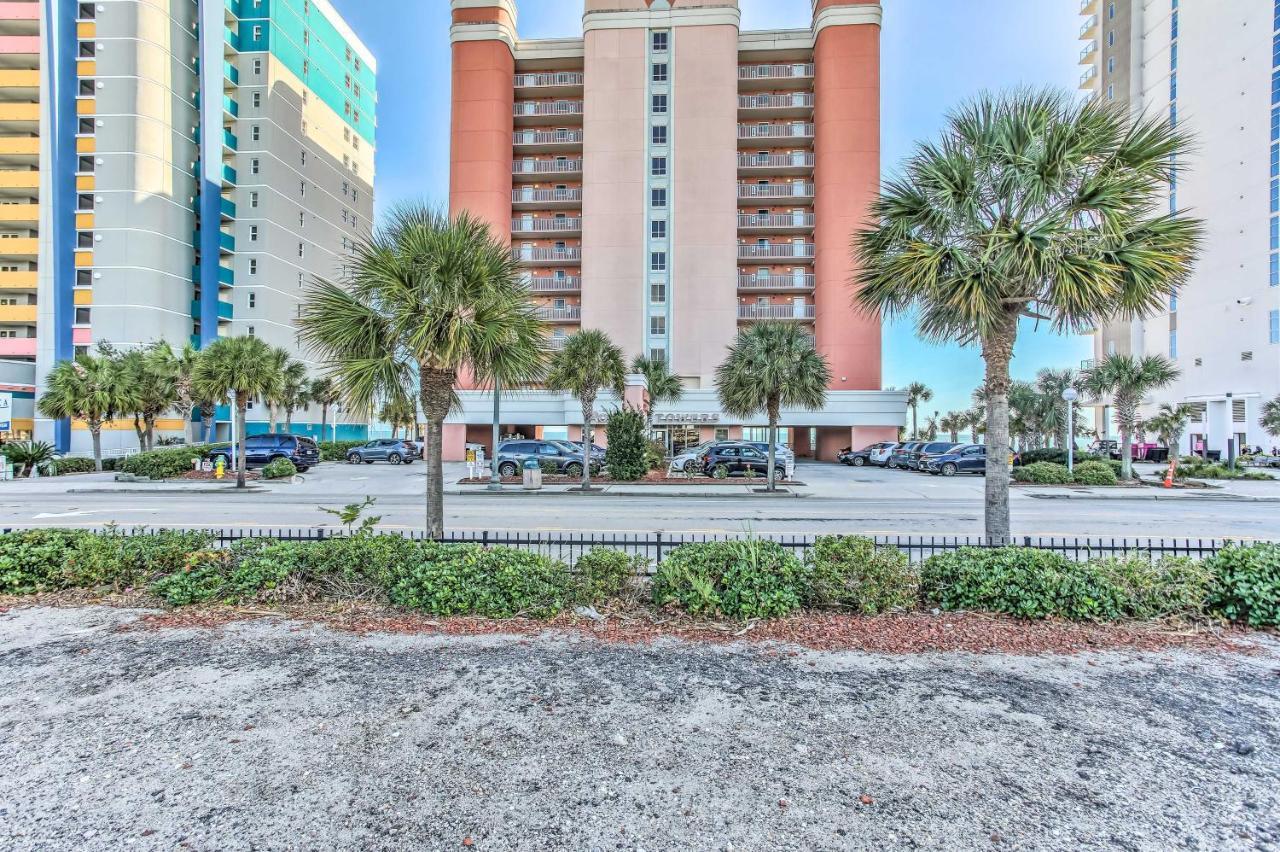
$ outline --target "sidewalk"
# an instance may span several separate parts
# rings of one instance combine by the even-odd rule
[[[807,486],[779,485],[777,493],[766,493],[764,483],[757,482],[752,485],[642,485],[604,484],[593,486],[592,496],[696,497],[769,498],[800,498],[811,496]],[[485,485],[461,485],[446,483],[444,494],[453,496],[481,494],[537,496],[551,494],[568,494],[584,496],[579,486],[561,485],[547,485],[536,491],[525,490],[522,486],[513,484],[504,486],[500,492],[489,491]]]

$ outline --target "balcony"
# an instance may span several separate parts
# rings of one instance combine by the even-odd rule
[[[811,213],[783,213],[779,214],[738,214],[738,230],[746,232],[808,232],[813,230],[815,226],[815,216]]]
[[[35,290],[38,285],[37,277],[38,273],[34,269],[25,271],[0,272],[0,290]]]
[[[228,129],[224,128],[223,135],[224,147],[228,148],[232,151],[238,151],[238,137]]]
[[[234,254],[236,249],[236,243],[234,235],[223,232],[219,232],[219,248],[221,253]]]
[[[1083,40],[1093,38],[1097,35],[1098,31],[1099,17],[1095,14],[1088,17],[1082,26],[1079,33],[1079,38]]]
[[[0,323],[35,324],[37,305],[0,305]]]
[[[1,169],[0,174],[0,188],[7,189],[30,189],[35,190],[39,189],[40,171],[33,169]]]
[[[217,315],[219,320],[230,320],[234,318],[234,313],[233,304],[229,302],[219,300],[217,303]],[[197,300],[191,301],[191,316],[198,317],[202,316],[201,303]]]
[[[564,217],[539,218],[523,217],[512,220],[511,227],[512,234],[550,234],[563,236],[579,233],[581,229],[581,217]]]
[[[222,181],[224,186],[234,186],[237,182],[238,176],[236,170],[230,166],[224,164],[222,170]]]
[[[0,357],[36,357],[37,338],[33,336],[22,338],[0,338]]]
[[[554,101],[519,101],[514,104],[514,120],[521,125],[545,125],[561,123],[565,118],[580,118],[583,113],[583,102],[579,100],[558,100]]]
[[[552,323],[575,323],[581,321],[581,310],[579,306],[566,306],[561,308],[547,307],[536,309],[535,314],[540,321]]]
[[[230,84],[229,88],[233,88],[239,85],[239,74],[238,70],[232,63],[224,61],[224,83]]]
[[[1079,64],[1092,64],[1098,49],[1098,42],[1092,38],[1084,46],[1079,55]]]
[[[1099,0],[1081,0],[1079,10],[1079,14],[1084,15],[1088,15],[1096,13],[1098,9]]]
[[[582,190],[578,188],[554,189],[536,189],[530,186],[525,186],[512,192],[512,203],[514,208],[520,210],[552,208],[580,207],[582,202]]]
[[[229,27],[224,27],[224,43],[225,47],[224,54],[229,54],[238,53],[240,46],[239,37],[237,33]]]
[[[534,153],[551,153],[580,151],[583,143],[583,132],[579,130],[560,129],[548,131],[541,131],[526,129],[513,134],[513,147],[519,151]]]
[[[234,286],[235,280],[234,271],[229,267],[218,265],[218,280],[220,285],[229,287]],[[201,266],[198,264],[192,267],[192,283],[201,284]]]
[[[27,122],[38,123],[40,119],[40,104],[23,102],[0,102],[0,122]]]
[[[39,220],[39,205],[32,203],[18,203],[16,204],[0,204],[0,225],[22,227],[35,227]]]
[[[0,154],[6,157],[33,158],[39,156],[40,139],[36,136],[0,136]],[[34,164],[34,160],[29,161],[24,159],[23,162]]]
[[[550,351],[560,351],[565,348],[567,337],[563,336],[553,336],[546,339],[546,348]],[[32,354],[34,354],[34,345],[32,348]],[[4,343],[1,339],[0,343]]]
[[[772,274],[763,275],[738,275],[738,291],[812,291],[815,286],[815,275],[809,274],[776,275]]]
[[[517,96],[530,97],[561,96],[580,93],[584,84],[584,74],[580,71],[552,71],[548,72],[517,73],[513,82]]]
[[[1085,70],[1080,79],[1079,88],[1082,90],[1095,90],[1099,84],[1099,73],[1096,65],[1092,65]]]
[[[811,174],[815,163],[815,155],[810,151],[779,154],[738,154],[738,170],[740,176],[763,173],[784,175]]]
[[[815,255],[815,245],[811,243],[773,243],[769,244],[742,244],[738,246],[738,259],[743,260],[770,259],[813,259]]]
[[[801,141],[813,140],[815,127],[812,123],[802,122],[793,122],[786,124],[739,124],[738,129],[739,147],[746,147],[775,144],[791,145]]]
[[[524,279],[522,283],[531,293],[577,293],[581,291],[581,278],[577,276],[571,276],[559,277],[551,276],[549,277],[533,277]]]
[[[524,264],[579,264],[581,260],[581,249],[577,247],[554,248],[550,247],[518,247],[512,249],[512,257],[516,262]]]
[[[814,79],[815,67],[813,63],[794,63],[792,64],[760,64],[739,66],[739,88],[743,90],[756,89],[774,89],[796,87],[809,87]]]
[[[806,182],[793,182],[789,183],[754,184],[742,183],[738,185],[738,199],[786,199],[794,201],[805,200],[812,200],[814,193],[814,184]]]
[[[748,321],[762,320],[795,321],[812,321],[815,316],[815,306],[811,304],[796,303],[792,304],[766,305],[738,305],[738,319]]]
[[[555,179],[582,178],[582,160],[578,158],[572,159],[542,160],[527,159],[513,161],[512,166],[513,181],[533,181],[551,178]]]
[[[236,218],[237,208],[235,202],[226,198],[220,199],[220,214],[222,219],[229,220]]]
[[[0,239],[0,256],[4,257],[21,256],[19,257],[35,256],[38,251],[38,239],[34,237],[6,237]]]
[[[739,95],[738,100],[739,112],[748,117],[755,116],[782,117],[807,117],[812,114],[814,106],[814,94],[807,92],[795,92],[784,94]]]
[[[238,118],[239,113],[238,102],[233,98],[224,95],[223,104],[224,112],[233,118]]]

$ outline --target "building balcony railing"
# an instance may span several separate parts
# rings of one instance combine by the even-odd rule
[[[806,79],[814,77],[815,67],[814,63],[798,63],[794,64],[768,64],[739,66],[739,81],[762,80],[785,80]]]
[[[556,101],[519,101],[514,104],[514,116],[518,118],[523,117],[548,117],[581,116],[583,112],[583,102],[579,100],[558,100]]]
[[[805,182],[795,182],[791,183],[759,184],[738,184],[738,195],[740,199],[756,198],[760,199],[773,198],[781,199],[808,198],[812,197],[814,193],[814,184]]]
[[[540,308],[536,309],[535,313],[538,319],[544,322],[577,322],[581,320],[581,310],[579,306],[567,306],[562,308],[548,307]]]
[[[815,216],[811,213],[786,213],[782,214],[738,214],[738,228],[745,230],[805,230],[812,229],[815,225]]]
[[[743,320],[779,320],[812,321],[815,316],[815,306],[811,304],[798,304],[758,305],[738,305],[738,319]]]
[[[557,217],[555,218],[517,218],[512,220],[511,229],[513,233],[544,233],[561,234],[581,231],[581,217]]]
[[[759,143],[775,140],[787,143],[797,140],[808,140],[814,137],[815,128],[814,124],[806,122],[797,122],[785,124],[738,124],[738,138],[740,143],[749,142]]]
[[[546,338],[546,348],[550,351],[560,351],[564,349],[566,345],[567,337],[561,336],[554,336],[552,337]]]
[[[537,277],[525,279],[522,284],[532,293],[548,293],[581,292],[581,276],[572,276],[558,277],[552,276],[550,277]]]
[[[813,169],[815,162],[815,154],[807,151],[784,154],[738,154],[738,167],[742,170],[766,170]]]
[[[1080,4],[1079,13],[1082,15],[1086,15],[1091,14],[1097,11],[1097,5],[1100,0],[1081,0]]]
[[[738,279],[738,290],[790,290],[794,291],[815,289],[815,276],[810,274],[776,275],[772,274],[764,275],[757,274],[753,275],[740,275]]]
[[[811,110],[814,105],[814,94],[807,92],[795,92],[784,94],[739,95],[738,104],[740,110],[781,110],[792,109]]]
[[[563,130],[544,131],[526,130],[516,132],[513,137],[513,145],[517,147],[532,146],[570,146],[581,145],[584,139],[582,130]]]
[[[580,205],[582,200],[582,190],[578,188],[552,189],[537,189],[527,186],[516,190],[512,194],[512,203],[517,207],[522,207]]]
[[[516,74],[514,78],[514,88],[547,88],[580,87],[584,84],[584,72],[572,71],[564,71],[562,72],[544,72]]]
[[[1089,16],[1081,27],[1079,37],[1082,39],[1092,38],[1096,35],[1099,21],[1098,16],[1095,14]]]
[[[1088,64],[1094,62],[1093,58],[1098,49],[1098,44],[1096,39],[1091,39],[1085,45],[1079,55],[1079,64]]]
[[[581,174],[583,163],[581,159],[548,160],[539,160],[528,159],[513,161],[512,167],[513,175],[558,175]]]
[[[548,247],[518,247],[512,249],[512,256],[515,261],[522,263],[579,263],[581,259],[581,249],[577,247],[556,248]]]
[[[815,255],[815,245],[811,243],[783,243],[781,244],[747,244],[738,246],[738,258],[746,260],[766,258],[805,259],[812,259]]]
[[[1096,64],[1087,68],[1080,77],[1079,89],[1090,90],[1095,88],[1098,83],[1098,69]]]

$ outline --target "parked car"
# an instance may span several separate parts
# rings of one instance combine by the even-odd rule
[[[924,467],[930,474],[950,477],[960,473],[974,473],[985,476],[986,468],[986,445],[960,445],[945,453],[924,459]]]
[[[711,447],[720,442],[708,441],[689,448],[683,452],[674,456],[670,465],[670,469],[692,474],[701,470],[701,459]]]
[[[857,467],[868,465],[885,466],[891,454],[898,446],[898,442],[880,442],[855,452],[850,450],[843,453],[840,459],[844,464]]]
[[[768,461],[767,456],[754,445],[743,442],[719,442],[709,447],[701,458],[701,465],[703,473],[708,476],[714,476],[716,469],[723,466],[729,476],[742,475],[749,469],[759,476],[767,475]],[[780,465],[776,470],[776,475],[782,478],[784,470]]]
[[[320,462],[320,454],[316,442],[308,437],[274,433],[266,433],[247,437],[244,443],[247,468],[260,467],[278,459],[289,459],[299,472],[305,472]],[[221,458],[228,468],[232,463],[232,448],[222,447],[210,452],[210,459],[215,462]]]
[[[570,450],[553,441],[529,440],[514,440],[499,444],[498,465],[500,476],[517,476],[522,469],[525,461],[532,459],[540,464],[544,461],[552,461],[556,466],[557,472],[569,476],[580,476],[582,472],[581,447]],[[602,466],[597,456],[592,456],[592,473],[597,472]]]
[[[952,442],[935,442],[924,443],[911,452],[907,465],[909,469],[920,471],[927,470],[927,462],[931,459],[945,454],[962,445]]]
[[[576,443],[571,441],[558,439],[548,441],[580,457],[582,452],[582,445],[580,441]],[[592,458],[603,460],[606,454],[606,450],[593,443],[590,450]]]
[[[360,447],[351,448],[346,455],[347,462],[351,464],[372,464],[377,461],[386,461],[392,465],[409,464],[421,457],[422,450],[415,442],[401,439],[375,439]]]
[[[780,443],[775,445],[775,463],[780,466],[790,463],[794,463],[794,453],[789,447]],[[769,446],[768,442],[764,442],[746,441],[747,444],[754,447],[767,457]]]
[[[887,469],[907,469],[907,464],[911,454],[915,449],[923,445],[924,442],[914,441],[908,441],[900,444],[892,449],[886,463]]]

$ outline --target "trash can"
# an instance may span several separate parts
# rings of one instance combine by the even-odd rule
[[[524,462],[523,469],[523,488],[526,490],[540,490],[542,487],[542,472],[539,463],[533,459],[528,459]]]

